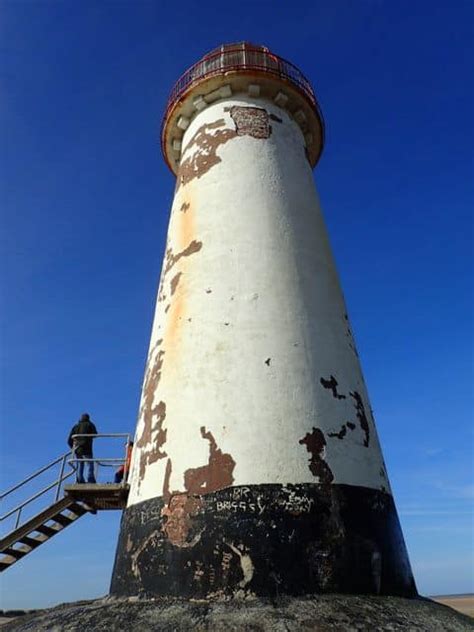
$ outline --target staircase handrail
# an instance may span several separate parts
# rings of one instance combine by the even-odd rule
[[[2,516],[0,516],[0,522],[4,520],[12,515],[16,512],[21,510],[27,505],[57,485],[59,486],[65,480],[74,474],[74,470],[65,474],[55,481],[26,500],[21,503],[17,506]],[[54,499],[58,501],[58,498]]]
[[[34,478],[38,476],[50,468],[58,463],[63,459],[65,459],[72,454],[72,451],[68,451],[51,462],[38,470],[21,481],[20,482],[3,493],[0,494],[0,500],[2,500],[11,493],[15,491]]]
[[[52,467],[60,463],[60,469],[59,476],[56,480],[21,503],[0,517],[0,523],[16,513],[15,528],[19,525],[23,508],[47,492],[56,487],[55,502],[59,500],[62,483],[68,478],[73,475],[77,468],[76,463],[78,462],[73,449],[65,453],[33,473],[0,495],[0,501]],[[71,438],[79,437],[104,438],[109,437],[126,439],[126,445],[124,458],[118,459],[106,459],[108,458],[96,459],[82,458],[81,461],[92,461],[98,465],[122,465],[126,463],[127,457],[127,446],[131,443],[129,433],[99,433],[97,434],[75,434]],[[72,471],[64,473],[66,464],[73,469]]]

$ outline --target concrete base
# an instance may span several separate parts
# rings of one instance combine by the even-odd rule
[[[16,631],[55,632],[114,631],[165,632],[199,632],[203,631],[222,632],[250,631],[255,632],[297,632],[304,631],[327,632],[385,632],[461,632],[474,630],[474,620],[451,609],[427,599],[344,595],[323,595],[304,598],[290,598],[216,601],[196,600],[160,599],[151,600],[134,598],[122,599],[105,598],[101,600],[79,602],[62,605],[18,618],[2,627],[2,632]]]

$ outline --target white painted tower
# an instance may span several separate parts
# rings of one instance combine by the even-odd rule
[[[310,84],[294,66],[262,47],[245,43],[223,46],[207,55],[186,72],[174,87],[163,122],[162,141],[164,157],[177,178],[141,402],[130,481],[130,497],[123,521],[112,582],[113,594],[165,594],[195,597],[242,593],[262,595],[328,592],[364,592],[414,595],[416,591],[349,322],[311,171],[322,153],[324,132],[322,116]]]

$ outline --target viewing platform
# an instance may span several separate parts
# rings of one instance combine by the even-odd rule
[[[72,498],[77,501],[81,501],[94,510],[110,510],[125,509],[129,491],[129,484],[100,483],[90,484],[85,484],[70,484],[64,486],[64,495]]]

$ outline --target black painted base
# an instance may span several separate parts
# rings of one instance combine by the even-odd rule
[[[111,593],[117,595],[164,595],[197,598],[250,593],[260,596],[297,595],[335,592],[397,595],[411,597],[417,594],[393,500],[389,494],[373,489],[343,485],[259,485],[229,488],[205,495],[174,494],[166,504],[162,498],[152,499],[130,507],[124,512],[111,585]]]

